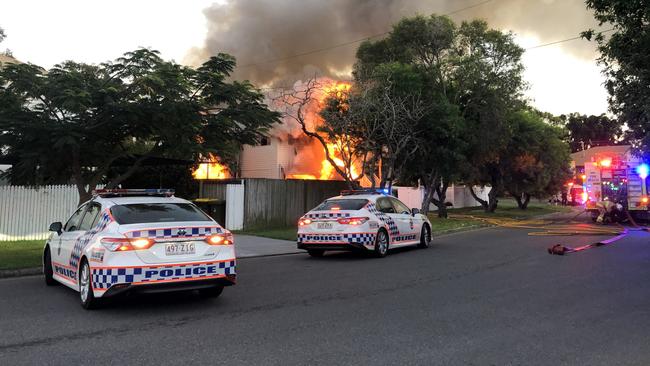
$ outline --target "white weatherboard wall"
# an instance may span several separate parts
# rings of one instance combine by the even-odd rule
[[[21,240],[37,240],[46,239],[49,235],[48,227],[51,223],[57,221],[64,222],[77,207],[79,196],[75,186],[63,185],[56,186],[45,186],[36,188],[19,186],[0,186],[0,241]]]
[[[452,185],[447,189],[446,196],[446,201],[451,203],[453,208],[473,207],[480,206],[480,205],[471,194],[466,186],[460,185],[458,186]],[[424,197],[424,188],[422,187],[417,188],[411,187],[395,187],[394,185],[393,190],[397,192],[398,198],[410,208],[420,208]],[[489,187],[475,187],[475,191],[481,199],[487,200],[487,196],[491,188]],[[430,210],[434,211],[438,208],[431,203]]]

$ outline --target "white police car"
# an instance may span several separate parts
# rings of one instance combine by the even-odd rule
[[[416,245],[422,248],[427,248],[431,241],[431,224],[427,217],[419,213],[419,209],[410,209],[403,203],[394,197],[373,191],[361,190],[363,191],[344,191],[341,196],[329,198],[301,218],[298,223],[297,245],[299,249],[306,249],[311,256],[321,257],[326,250],[351,250],[372,251],[377,257],[385,257],[389,248]]]
[[[79,292],[82,306],[86,308],[93,308],[101,298],[130,291],[155,292],[196,289],[204,296],[215,297],[221,294],[224,286],[235,284],[235,253],[232,234],[188,201],[174,197],[171,190],[134,190],[117,189],[95,191],[95,196],[76,210],[64,225],[60,222],[51,223],[50,230],[54,232],[45,244],[43,259],[45,281],[48,286],[59,282]]]

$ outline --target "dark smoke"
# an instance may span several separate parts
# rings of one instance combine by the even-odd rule
[[[480,3],[483,0],[436,0],[426,1],[404,0],[230,0],[223,5],[215,4],[204,11],[208,22],[208,31],[204,47],[192,50],[186,57],[185,62],[196,65],[217,52],[225,52],[237,56],[238,66],[234,77],[238,79],[248,79],[260,85],[292,85],[295,80],[316,76],[327,76],[337,78],[348,78],[358,43],[277,62],[268,61],[348,42],[387,31],[400,18],[417,14],[428,15],[432,13],[443,14]],[[583,0],[495,0],[450,16],[457,21],[478,18],[486,19],[492,27],[536,36],[543,43],[576,36],[582,31],[596,25],[591,14],[587,11]],[[592,59],[595,55],[594,46],[585,41],[579,40],[560,45],[567,51],[581,57]]]

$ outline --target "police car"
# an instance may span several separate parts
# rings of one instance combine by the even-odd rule
[[[340,196],[329,198],[318,206],[301,217],[298,223],[297,245],[299,249],[305,249],[311,256],[319,257],[329,250],[357,250],[374,253],[378,257],[384,257],[390,248],[414,245],[426,249],[431,243],[431,224],[427,217],[419,213],[418,209],[410,209],[397,198],[374,191],[361,190],[363,191],[344,191]]]
[[[43,258],[45,281],[48,286],[61,283],[79,292],[82,306],[87,309],[95,306],[100,299],[127,292],[158,292],[180,290],[198,290],[203,296],[214,297],[220,295],[224,287],[235,283],[235,252],[232,234],[190,202],[174,197],[171,190],[141,190],[109,189],[95,191],[94,197],[79,207],[65,223],[57,222],[51,224],[50,229],[53,233],[45,244]]]

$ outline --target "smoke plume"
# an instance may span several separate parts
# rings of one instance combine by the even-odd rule
[[[448,14],[467,7],[476,6],[450,15],[456,22],[477,18],[486,19],[491,27],[537,37],[541,43],[550,42],[577,36],[580,32],[596,25],[592,15],[586,8],[583,0],[493,0],[484,4],[479,0],[432,0],[428,1],[396,0],[229,0],[223,4],[215,4],[204,10],[209,25],[204,47],[189,52],[185,60],[188,64],[199,64],[210,56],[220,52],[232,54],[237,58],[238,64],[234,77],[238,79],[247,79],[259,85],[291,85],[297,80],[315,76],[324,76],[340,79],[349,78],[358,42],[317,52],[311,52],[385,32],[402,17],[418,14]],[[592,59],[595,54],[594,45],[580,40],[566,43],[559,46],[578,56]],[[298,54],[304,54],[299,57],[287,57]]]

